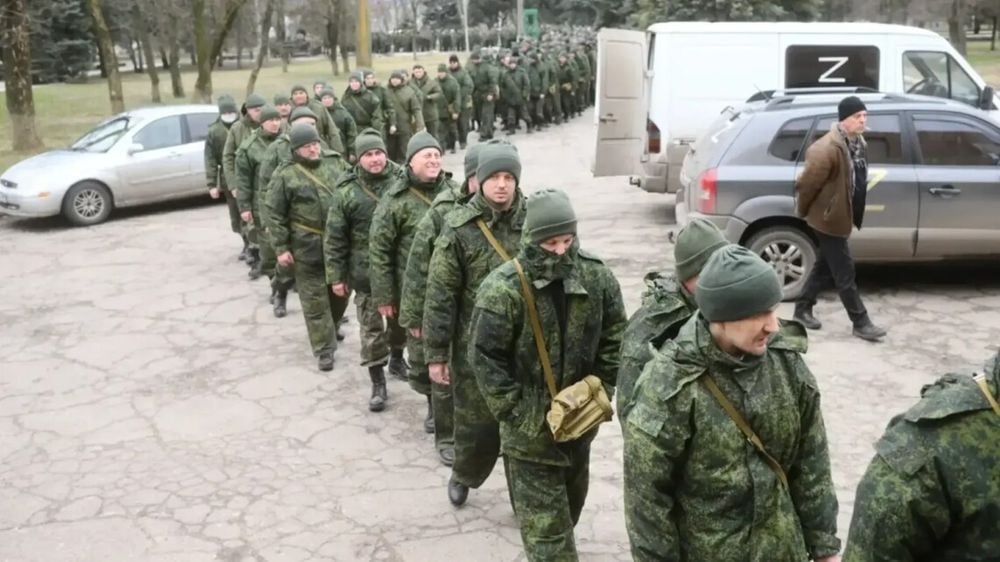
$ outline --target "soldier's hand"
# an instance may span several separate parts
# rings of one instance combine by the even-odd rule
[[[420,339],[422,335],[422,332],[421,328],[411,328],[410,327],[409,332],[412,337],[416,339]]]
[[[378,307],[379,314],[383,317],[388,318],[395,318],[396,314],[396,310],[395,306],[391,305],[384,305]]]
[[[487,94],[486,99],[488,101],[493,101],[494,99],[494,98],[493,94]]]
[[[432,382],[441,385],[450,385],[450,374],[448,366],[446,363],[431,363],[428,365],[429,371],[429,376]]]
[[[294,265],[294,257],[290,251],[287,251],[277,256],[277,260],[279,264],[283,267],[288,267]]]
[[[236,197],[237,195],[236,190],[234,189],[232,190],[230,190],[232,197]]]
[[[459,118],[459,114],[457,113],[453,113],[451,117],[453,121],[457,121]]]
[[[348,294],[348,285],[343,282],[331,285],[332,293],[337,296],[342,298],[346,298]]]
[[[396,134],[397,130],[397,128],[395,125],[391,125],[389,129],[389,133],[392,134]]]
[[[220,196],[220,191],[217,187],[213,187],[209,189],[209,194],[212,199],[218,199]]]
[[[248,224],[253,222],[252,214],[251,211],[245,211],[241,213],[241,217],[243,221],[244,222],[248,223]]]
[[[815,562],[841,562],[841,556],[839,555],[834,555],[829,557],[819,558],[815,559]]]

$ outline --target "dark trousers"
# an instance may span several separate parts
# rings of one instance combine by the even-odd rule
[[[856,326],[865,324],[869,321],[867,312],[855,281],[855,266],[848,244],[848,239],[814,231],[818,242],[818,249],[816,263],[807,280],[802,294],[796,304],[798,310],[810,310],[816,304],[819,293],[830,288],[836,288],[851,321]]]

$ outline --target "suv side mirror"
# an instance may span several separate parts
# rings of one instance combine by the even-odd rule
[[[139,143],[132,143],[127,150],[128,155],[131,156],[135,154],[144,150],[144,146]]]
[[[993,105],[995,94],[994,88],[990,86],[985,86],[982,91],[980,97],[978,107],[983,110],[989,110],[993,109]]]

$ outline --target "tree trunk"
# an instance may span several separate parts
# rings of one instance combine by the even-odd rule
[[[205,0],[192,0],[193,27],[195,44],[195,56],[197,63],[197,77],[192,98],[194,102],[210,103],[212,91],[211,78],[211,71],[212,67],[210,55],[210,49],[206,35],[205,24]]]
[[[95,37],[95,44],[97,44],[97,48],[99,68],[99,74],[102,79],[106,79],[108,75],[107,70],[107,65],[104,57],[104,53]]]
[[[236,32],[236,70],[242,70],[242,56],[244,45],[244,18],[240,17],[235,24]]]
[[[209,53],[210,58],[213,62],[220,61],[225,41],[228,35],[232,30],[236,22],[242,7],[246,4],[248,0],[228,0],[225,9],[225,14],[223,20],[214,31],[213,39]]]
[[[276,39],[279,45],[280,54],[282,63],[282,72],[287,74],[290,61],[290,54],[287,45],[287,31],[285,21],[285,0],[276,0],[275,11],[276,11],[275,18]]]
[[[991,44],[990,51],[996,51],[997,27],[998,17],[993,15],[992,20]]]
[[[345,74],[350,74],[351,71],[349,59],[349,46],[345,44],[346,42],[346,34],[341,33],[341,43],[339,46],[342,61],[343,69]]]
[[[418,0],[410,0],[410,3],[413,20],[413,25],[411,35],[411,47],[413,60],[417,60],[417,34],[418,30],[417,26],[418,18]]]
[[[948,25],[950,41],[955,49],[964,56],[966,53],[966,38],[965,34],[966,12],[965,0],[952,0],[951,8],[948,19]]]
[[[137,55],[132,38],[129,35],[126,42],[126,49],[128,53],[129,60],[133,67],[133,72],[141,72],[141,63],[137,60]]]
[[[27,4],[27,0],[6,0],[0,18],[2,23],[3,43],[7,47],[2,50],[4,71],[6,107],[11,119],[11,142],[14,151],[27,151],[43,147],[36,127],[31,74],[30,29]]]
[[[132,11],[133,24],[135,28],[135,33],[139,36],[141,46],[145,56],[146,66],[146,70],[150,78],[151,90],[151,99],[153,103],[161,103],[160,81],[155,61],[155,53],[150,32],[145,20],[141,13],[138,3],[134,3]]]
[[[125,109],[117,58],[112,38],[101,9],[100,0],[87,0],[87,7],[93,21],[94,31],[99,47],[103,54],[107,76],[109,95],[112,113],[121,113]]]
[[[470,52],[469,27],[468,14],[469,4],[469,0],[459,0],[459,3],[464,34],[464,46],[466,52]]]
[[[163,70],[169,70],[170,66],[169,60],[166,48],[161,43],[159,46],[159,54],[161,61]]]
[[[275,0],[267,0],[260,25],[260,33],[261,43],[258,50],[255,66],[250,75],[246,89],[247,97],[254,91],[258,76],[268,53],[269,34],[274,7]]]
[[[368,9],[368,0],[357,0],[356,49],[356,65],[359,67],[372,67],[372,54],[371,27],[370,17]]]
[[[327,10],[326,41],[329,48],[329,57],[332,68],[333,76],[340,76],[340,71],[337,58],[337,48],[339,44],[340,20],[340,8],[338,0],[327,0]]]
[[[166,33],[169,46],[169,67],[171,80],[172,96],[175,98],[185,98],[185,93],[179,65],[180,65],[180,50],[179,39],[177,31],[174,27],[168,25]]]

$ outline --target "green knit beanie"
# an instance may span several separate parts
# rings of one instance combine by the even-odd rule
[[[577,234],[577,224],[576,217],[568,196],[564,191],[548,189],[533,193],[527,200],[527,207],[524,228],[529,234],[532,244],[539,244],[553,237],[568,234]]]
[[[469,147],[464,157],[464,164],[465,178],[467,179],[476,175],[478,164],[479,154],[486,145],[483,143],[477,143]]]
[[[680,231],[677,235],[674,249],[675,269],[678,280],[684,282],[698,275],[714,251],[728,244],[721,231],[712,223],[706,219],[698,218],[693,220]]]
[[[316,115],[308,106],[300,106],[293,109],[289,117],[289,122],[293,123],[297,120],[304,117],[309,117],[315,120],[319,120]]]
[[[768,311],[775,307],[782,299],[781,284],[773,268],[757,255],[744,247],[734,244],[729,244],[715,251],[701,271],[696,285],[695,299],[701,313],[709,322],[730,322],[746,319]]]
[[[259,94],[253,93],[248,96],[244,104],[247,109],[262,107],[268,104],[265,98]]]
[[[274,94],[273,101],[274,106],[286,104],[290,106],[291,102],[290,96],[283,94]]]
[[[440,153],[441,147],[437,140],[429,133],[425,130],[414,135],[409,141],[407,145],[406,160],[408,164],[415,154],[424,149],[429,148],[436,148]]]
[[[449,70],[447,65],[443,63],[442,63],[438,65],[437,70],[438,72],[447,73]]]
[[[481,186],[492,175],[502,171],[510,172],[518,183],[522,169],[518,153],[512,145],[494,144],[485,146],[479,154],[476,175]]]
[[[237,105],[235,101],[231,96],[227,95],[223,95],[218,98],[218,108],[220,114],[231,113],[237,113],[238,109]]]
[[[354,71],[356,72],[351,73],[349,77],[349,82],[352,81],[359,81],[357,82],[363,83],[363,73],[358,71]]]
[[[269,120],[274,119],[280,119],[280,114],[274,106],[268,104],[262,107],[259,119],[262,123]]]
[[[314,142],[319,142],[320,138],[318,132],[314,126],[304,123],[299,123],[292,126],[289,136],[291,149],[296,150],[307,144]]]
[[[357,136],[355,142],[355,152],[359,157],[364,155],[366,152],[377,149],[385,152],[388,150],[380,132],[372,128],[365,128]]]
[[[329,96],[335,100],[336,100],[336,96],[333,88],[328,86],[324,86],[321,90],[318,97],[322,100],[323,97]]]
[[[302,92],[308,93],[308,91],[303,85],[299,84],[294,84],[290,91],[290,94],[293,95],[297,92],[301,91]]]

